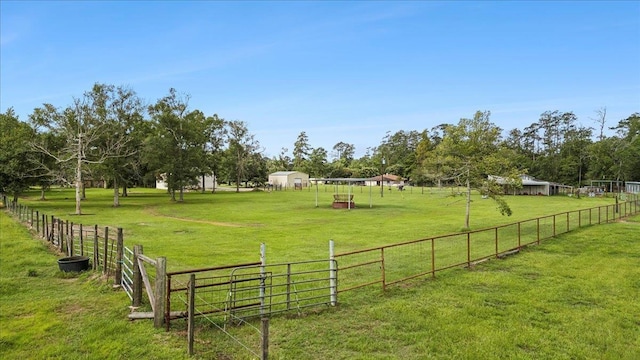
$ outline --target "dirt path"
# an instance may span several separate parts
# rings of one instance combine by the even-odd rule
[[[151,207],[145,207],[144,211],[147,213],[156,217],[166,218],[181,221],[194,223],[207,224],[216,226],[229,227],[257,227],[262,225],[260,224],[248,224],[250,225],[221,222],[217,222],[213,221],[201,220],[186,218],[175,216],[165,215],[161,214]]]

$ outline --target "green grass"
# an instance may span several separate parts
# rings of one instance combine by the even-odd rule
[[[316,196],[314,191],[254,192],[241,193],[221,192],[214,194],[186,193],[184,203],[171,202],[165,192],[153,189],[130,189],[128,198],[121,198],[121,208],[112,208],[112,190],[88,189],[87,198],[82,204],[85,215],[79,216],[73,215],[75,207],[73,189],[58,189],[48,192],[46,201],[38,201],[39,192],[29,193],[19,201],[44,213],[88,225],[119,227],[124,229],[125,245],[141,244],[149,256],[167,256],[169,270],[193,267],[224,265],[249,261],[258,261],[260,243],[267,244],[267,258],[269,263],[324,258],[328,257],[328,240],[334,239],[337,253],[441,235],[460,231],[464,223],[464,197],[450,197],[451,190],[424,189],[416,188],[403,192],[387,191],[382,199],[377,189],[373,189],[369,208],[369,187],[353,187],[357,209],[350,210],[331,209],[333,187],[320,188],[318,195],[319,206],[315,207]],[[492,201],[473,196],[471,221],[472,228],[479,229],[566,211],[613,204],[612,198],[585,198],[521,196],[507,198],[515,214],[510,217],[501,216]]]
[[[89,272],[74,276],[70,276],[58,270],[55,254],[39,240],[34,240],[26,229],[8,217],[4,211],[0,211],[0,356],[3,360],[16,359],[126,359],[143,358],[166,359],[186,359],[184,348],[184,338],[155,329],[149,322],[131,322],[127,320],[129,300],[123,292],[115,290]]]
[[[275,317],[271,320],[270,349],[275,359],[581,359],[640,359],[640,267],[640,217],[636,217],[634,223],[617,223],[587,228],[548,241],[503,260],[492,260],[470,269],[456,269],[440,275],[434,280],[421,280],[409,286],[395,287],[385,293],[373,288],[352,293],[336,308],[290,318]],[[217,331],[209,346],[201,346],[201,351],[207,355],[234,346]],[[235,336],[246,337],[247,343],[256,338],[247,326],[231,330]],[[235,358],[249,358],[243,353]]]
[[[631,221],[585,228],[542,243],[504,260],[490,260],[471,269],[455,269],[438,274],[435,280],[423,279],[397,286],[382,294],[378,286],[341,294],[338,308],[326,308],[271,318],[270,350],[273,359],[635,359],[640,358],[640,307],[637,297],[640,292],[640,216]],[[386,193],[384,199],[373,193],[373,208],[368,208],[368,194],[357,192],[355,198],[358,208],[350,211],[330,209],[332,190],[321,192],[320,207],[316,208],[314,193],[304,192],[186,194],[186,203],[171,203],[165,193],[153,190],[133,189],[121,208],[111,208],[110,190],[90,190],[82,208],[88,215],[74,216],[71,190],[51,191],[47,201],[37,201],[35,192],[20,200],[39,210],[77,222],[124,227],[126,245],[143,244],[147,254],[167,257],[171,268],[217,265],[256,260],[260,242],[267,243],[269,262],[327,257],[327,239],[334,239],[340,252],[460,231],[465,202],[436,190]],[[170,335],[154,330],[149,322],[131,323],[126,320],[128,298],[87,275],[72,279],[59,275],[54,259],[37,240],[28,240],[28,234],[2,215],[0,299],[2,306],[0,336],[0,357],[17,358],[180,358],[186,351],[186,340],[180,335],[186,324],[177,320]],[[477,229],[575,209],[614,204],[614,199],[574,199],[566,197],[508,197],[515,213],[511,218],[500,217],[492,202],[474,197],[472,226]],[[252,357],[219,331],[200,327],[195,349],[202,358],[243,359]],[[227,330],[256,349],[258,338],[250,326],[231,327]],[[7,239],[22,238],[14,244]]]

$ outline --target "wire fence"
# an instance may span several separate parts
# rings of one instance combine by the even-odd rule
[[[435,277],[436,273],[450,268],[463,266],[470,267],[476,263],[490,258],[501,257],[520,250],[524,247],[539,243],[544,240],[587,226],[615,221],[640,212],[640,202],[637,195],[629,195],[629,200],[616,204],[560,213],[480,230],[428,238],[337,254],[335,256],[339,263],[340,285],[337,292],[343,293],[368,286],[379,285],[384,289],[388,286],[419,277],[428,276]]]
[[[123,239],[123,228],[100,227],[96,225],[75,224],[73,222],[42,213],[18,202],[8,201],[6,195],[2,195],[2,200],[8,210],[21,222],[30,228],[35,234],[44,239],[47,243],[61,254],[68,257],[76,256],[87,257],[92,269],[100,271],[108,277],[113,276],[115,284],[120,284],[122,272],[121,267],[122,263]]]
[[[637,195],[629,195],[627,201],[610,205],[566,212],[469,232],[445,235],[336,254],[331,240],[328,259],[267,264],[262,246],[260,261],[233,265],[166,272],[166,258],[151,259],[145,256],[139,244],[132,249],[123,247],[123,229],[77,224],[47,215],[2,197],[5,207],[20,221],[24,223],[62,254],[86,256],[91,260],[92,268],[114,278],[115,283],[121,286],[136,307],[143,304],[142,293],[146,290],[155,326],[165,326],[169,331],[173,319],[187,318],[188,328],[188,352],[215,356],[231,349],[251,357],[265,357],[268,340],[268,317],[273,314],[291,312],[302,313],[306,308],[336,305],[340,294],[365,287],[380,286],[384,291],[389,286],[422,277],[435,277],[437,273],[455,267],[469,267],[487,259],[505,256],[542,241],[583,227],[615,221],[640,212],[640,201]],[[207,338],[206,331],[194,331],[195,323],[202,329],[219,329],[229,336],[221,342],[214,344]],[[243,325],[252,335],[236,337],[228,326]]]

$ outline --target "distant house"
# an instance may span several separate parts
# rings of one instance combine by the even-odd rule
[[[404,180],[400,176],[389,174],[385,174],[368,179],[364,182],[365,186],[381,186],[381,181],[384,186],[404,186]]]
[[[204,180],[204,190],[212,190],[218,187],[218,185],[216,181],[216,177],[213,175],[205,175]],[[167,190],[168,188],[168,180],[166,174],[161,174],[156,180],[156,189],[160,189]],[[191,189],[197,189],[201,190],[203,186],[203,180],[202,176],[201,176],[193,180],[194,185],[189,187]]]
[[[629,193],[640,194],[640,182],[633,182],[627,181],[625,184],[625,192]]]
[[[489,176],[499,184],[503,185],[505,194],[522,195],[543,195],[547,196],[561,194],[569,194],[574,187],[542,180],[538,180],[531,176],[523,174],[519,176],[522,180],[522,188],[514,188],[505,178],[496,176]]]
[[[309,174],[304,173],[296,171],[279,171],[273,173],[268,176],[268,181],[270,186],[275,186],[285,188],[301,189],[309,186]]]

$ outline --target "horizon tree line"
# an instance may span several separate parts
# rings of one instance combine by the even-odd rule
[[[76,187],[76,214],[81,214],[85,179],[100,180],[114,189],[114,206],[119,206],[119,196],[127,196],[127,188],[135,186],[151,186],[161,174],[166,174],[171,200],[182,201],[185,188],[196,185],[204,176],[213,174],[220,181],[237,186],[264,185],[270,172],[289,170],[303,171],[314,177],[373,177],[384,172],[397,175],[415,185],[459,184],[468,190],[475,189],[498,201],[500,211],[509,214],[508,205],[501,203],[499,189],[486,181],[489,174],[515,179],[518,174],[527,173],[545,180],[576,186],[581,185],[585,179],[627,181],[640,180],[640,113],[635,113],[608,128],[616,133],[606,137],[606,107],[596,111],[595,128],[581,125],[574,113],[555,110],[543,112],[538,120],[523,129],[512,129],[503,137],[503,130],[490,121],[490,111],[479,111],[471,118],[463,118],[456,124],[440,124],[429,129],[386,132],[377,146],[368,148],[362,157],[356,159],[354,145],[340,140],[330,149],[312,147],[307,133],[303,130],[293,142],[292,158],[284,146],[278,155],[271,158],[264,156],[262,147],[243,120],[224,120],[216,114],[208,115],[189,106],[189,96],[170,89],[167,95],[152,104],[145,104],[133,89],[127,87],[96,83],[92,88],[63,108],[48,104],[35,108],[26,121],[21,121],[11,107],[0,115],[0,191],[16,197],[30,186],[39,186],[43,198],[47,188],[56,184]]]

